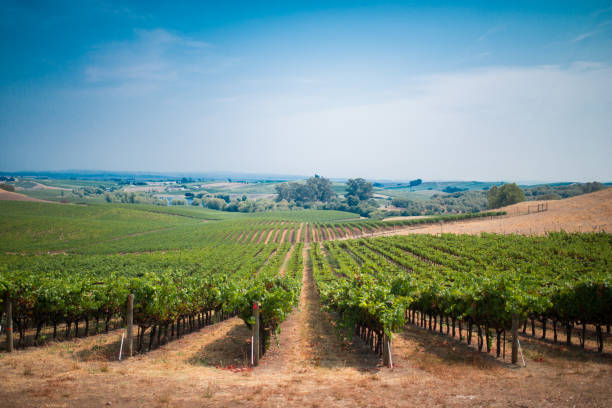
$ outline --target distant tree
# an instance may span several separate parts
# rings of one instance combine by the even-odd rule
[[[454,193],[468,190],[466,189],[454,186],[446,186],[442,191],[446,193]]]
[[[213,196],[216,198],[218,198],[223,200],[227,203],[228,203],[232,200],[231,199],[229,194],[217,194]]]
[[[336,196],[336,195],[331,186],[331,182],[329,179],[316,175],[307,180],[306,185],[310,187],[313,195],[316,201],[327,202]]]
[[[0,189],[11,192],[13,192],[15,191],[15,187],[14,186],[9,184],[3,183],[4,184],[0,184]]]
[[[210,209],[219,210],[224,210],[226,206],[226,202],[223,200],[219,198],[209,198],[204,201],[204,206]]]
[[[585,193],[589,193],[599,191],[607,188],[607,186],[601,183],[597,182],[593,181],[595,182],[588,182],[585,184],[581,185],[582,192]]]
[[[418,179],[410,181],[409,185],[411,189],[416,186],[418,186],[422,184],[422,179]]]
[[[275,187],[277,194],[276,202],[279,202],[283,200],[289,202],[293,201],[301,205],[318,201],[323,202],[328,202],[337,196],[331,187],[331,183],[329,179],[316,175],[310,178],[304,183],[293,182],[278,184]]]
[[[367,200],[373,196],[373,187],[372,183],[368,182],[362,178],[358,178],[354,179],[349,179],[347,183],[347,194],[345,194],[347,200],[358,201],[362,201]]]
[[[525,195],[522,189],[514,183],[501,185],[501,187],[493,186],[487,191],[487,196],[489,208],[497,208],[525,201]]]

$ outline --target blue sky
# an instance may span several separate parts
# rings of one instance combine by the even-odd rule
[[[29,2],[4,0],[0,6],[0,143],[0,170],[95,169],[149,171],[228,171],[295,174],[320,174],[337,177],[509,180],[612,180],[612,1],[590,2],[364,2],[149,2],[77,1]]]

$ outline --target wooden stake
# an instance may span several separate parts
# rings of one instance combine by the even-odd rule
[[[13,337],[13,329],[12,306],[12,302],[7,293],[5,301],[6,305],[6,332],[7,352],[13,352],[14,348]]]
[[[260,356],[260,326],[259,309],[259,305],[257,301],[253,305],[253,316],[255,322],[253,326],[253,365],[258,367]]]
[[[382,347],[383,360],[383,364],[389,368],[393,368],[392,361],[392,357],[390,343],[391,340],[389,338],[386,334],[383,334]]]
[[[126,312],[127,318],[127,340],[128,356],[131,357],[133,356],[133,305],[134,297],[133,293],[128,295],[127,314]]]

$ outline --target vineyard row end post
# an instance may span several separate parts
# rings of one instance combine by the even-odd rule
[[[391,353],[391,340],[385,333],[383,336],[383,342],[382,346],[383,352],[383,364],[389,368],[393,368]]]
[[[6,306],[6,314],[6,338],[7,346],[6,346],[8,353],[13,352],[14,348],[13,339],[13,329],[12,306],[12,302],[7,293],[5,301]]]
[[[259,306],[258,302],[253,302],[253,315],[254,319],[253,332],[252,339],[253,337],[253,365],[258,367],[260,356],[260,349],[261,351],[260,342],[260,323],[259,310]]]
[[[133,309],[134,295],[129,293],[128,297],[126,318],[127,322],[127,340],[128,356],[131,357],[133,356]]]

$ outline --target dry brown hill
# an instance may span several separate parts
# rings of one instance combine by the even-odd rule
[[[421,228],[398,231],[397,234],[422,233],[436,234],[442,232],[477,234],[483,232],[499,233],[542,234],[551,231],[583,232],[600,231],[612,232],[612,187],[608,189],[592,193],[561,200],[537,201],[528,201],[502,208],[508,215],[504,217],[482,220],[466,221],[443,225],[433,225]],[[536,212],[539,204],[543,204],[548,207],[546,211]]]

